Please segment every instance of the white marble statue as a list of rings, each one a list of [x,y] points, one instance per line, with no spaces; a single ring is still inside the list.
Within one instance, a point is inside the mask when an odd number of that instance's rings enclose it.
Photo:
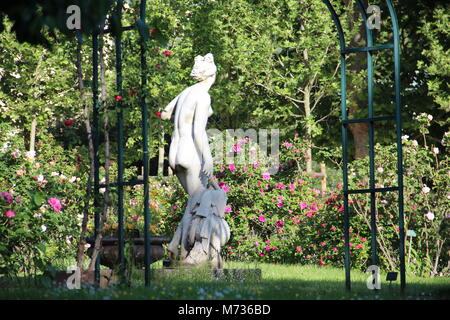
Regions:
[[[184,90],[168,104],[161,114],[162,119],[171,119],[173,111],[174,126],[169,153],[169,164],[179,180],[184,189],[190,196],[182,219],[171,242],[168,247],[172,260],[177,259],[179,251],[178,246],[181,247],[180,261],[184,264],[197,265],[209,261],[216,267],[221,268],[222,262],[219,249],[230,239],[230,229],[224,218],[227,197],[225,191],[221,189],[213,179],[213,161],[206,131],[207,119],[212,115],[211,100],[208,91],[215,81],[217,68],[214,63],[213,55],[209,53],[204,56],[196,56],[191,75],[198,82]],[[212,184],[214,188],[208,187],[208,181]]]

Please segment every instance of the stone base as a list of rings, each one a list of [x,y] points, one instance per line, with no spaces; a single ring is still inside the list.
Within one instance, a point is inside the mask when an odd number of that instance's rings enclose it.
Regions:
[[[231,281],[260,281],[262,277],[261,269],[210,269],[188,268],[165,268],[161,269],[156,269],[152,270],[152,278],[157,279],[165,279],[190,280],[188,279],[197,280],[208,280]]]

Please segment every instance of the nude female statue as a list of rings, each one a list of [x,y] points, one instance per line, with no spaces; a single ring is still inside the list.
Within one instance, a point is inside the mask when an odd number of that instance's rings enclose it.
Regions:
[[[212,176],[213,170],[213,163],[208,141],[206,130],[207,119],[212,115],[211,100],[208,91],[214,82],[217,69],[214,63],[213,55],[209,53],[203,57],[198,55],[195,59],[195,63],[191,73],[192,77],[199,82],[185,89],[175,98],[169,103],[161,114],[161,119],[170,119],[173,111],[175,108],[174,123],[175,124],[169,152],[169,164],[177,176],[185,191],[192,197],[202,186],[206,187],[206,181],[205,173]]]
[[[199,56],[195,57],[195,61],[191,76],[199,82],[184,90],[168,104],[161,114],[162,119],[170,119],[174,110],[174,127],[169,152],[169,164],[190,197],[182,219],[168,248],[171,254],[171,259],[174,260],[178,254],[178,245],[181,245],[181,258],[190,264],[195,264],[211,258],[220,266],[220,247],[228,241],[230,235],[229,226],[223,218],[227,197],[224,191],[220,189],[213,179],[213,161],[206,131],[207,119],[212,115],[211,100],[208,91],[215,81],[217,68],[214,63],[213,55],[209,53],[203,57]],[[214,186],[216,190],[207,189],[208,178]]]

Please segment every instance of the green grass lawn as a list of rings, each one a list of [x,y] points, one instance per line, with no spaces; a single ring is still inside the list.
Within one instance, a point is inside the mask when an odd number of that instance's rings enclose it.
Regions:
[[[265,299],[308,299],[312,300],[347,299],[374,299],[378,300],[389,299],[450,299],[450,278],[421,278],[407,275],[407,285],[404,295],[400,294],[399,280],[390,285],[384,281],[386,275],[382,274],[381,290],[374,291],[367,289],[366,284],[367,274],[357,271],[352,271],[352,292],[347,292],[344,287],[344,270],[330,267],[288,265],[235,263],[227,263],[224,268],[242,268],[247,269],[258,268],[262,270],[262,280],[226,281],[210,280],[210,274],[204,270],[196,270],[186,275],[174,275],[152,280],[151,287],[143,287],[142,274],[135,273],[131,286],[118,286],[96,289],[90,286],[79,290],[71,290],[61,287],[57,288],[53,286],[37,287],[30,284],[15,285],[4,281],[0,283],[0,299],[170,299],[214,299],[242,299],[246,300]],[[160,264],[155,267],[160,268]]]

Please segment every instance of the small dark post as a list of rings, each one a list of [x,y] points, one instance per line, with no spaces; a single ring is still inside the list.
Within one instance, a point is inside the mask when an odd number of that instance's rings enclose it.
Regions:
[[[98,38],[98,30],[94,30],[92,38],[92,46],[93,68],[93,80],[92,84],[93,102],[93,108],[94,146],[94,208],[95,212],[94,221],[95,237],[97,237],[99,225],[100,225],[100,218],[99,185],[99,132],[100,129],[99,124],[99,106],[100,108],[98,97],[98,51],[99,47]],[[100,255],[98,255],[95,264],[95,269],[94,274],[95,282],[98,286],[100,283]]]
[[[143,149],[143,166],[144,170],[143,174],[144,192],[144,229],[145,265],[145,285],[150,286],[150,267],[151,263],[150,240],[150,208],[149,187],[148,183],[149,177],[149,172],[148,129],[149,125],[148,108],[146,101],[147,68],[145,55],[146,51],[146,40],[145,33],[141,31],[141,47],[140,51],[141,57],[141,99],[142,121]],[[145,26],[146,4],[146,0],[141,0],[140,7],[140,17],[141,21]]]

